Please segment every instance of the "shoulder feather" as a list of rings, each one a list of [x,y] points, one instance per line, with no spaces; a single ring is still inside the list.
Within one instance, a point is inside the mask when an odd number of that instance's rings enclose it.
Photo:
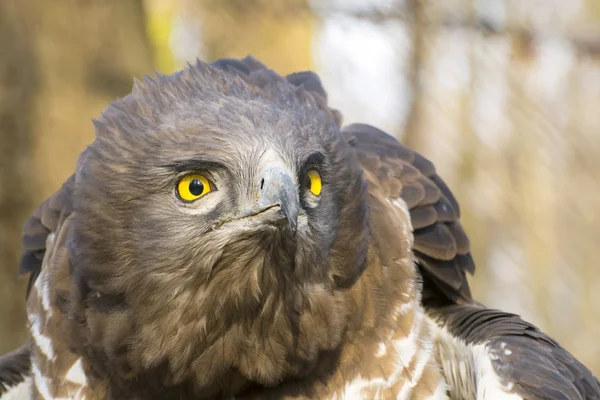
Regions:
[[[454,196],[442,179],[437,175],[434,165],[420,154],[404,146],[393,137],[378,129],[365,124],[354,124],[344,128],[343,132],[349,144],[353,146],[363,167],[378,178],[380,185],[387,188],[389,198],[402,198],[409,209],[414,236],[414,252],[423,281],[423,302],[425,306],[440,304],[470,303],[472,299],[466,273],[474,273],[475,267],[470,252],[469,240],[460,223],[460,208]]]

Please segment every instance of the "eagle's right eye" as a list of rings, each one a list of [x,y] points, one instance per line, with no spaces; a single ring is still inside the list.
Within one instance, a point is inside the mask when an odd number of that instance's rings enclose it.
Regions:
[[[177,186],[177,193],[180,199],[186,202],[191,202],[196,200],[202,197],[211,192],[211,185],[209,181],[205,176],[198,174],[190,174],[181,178]]]
[[[310,169],[306,174],[304,181],[304,185],[310,192],[316,196],[320,195],[322,188],[322,181],[321,177],[319,173],[316,169]]]

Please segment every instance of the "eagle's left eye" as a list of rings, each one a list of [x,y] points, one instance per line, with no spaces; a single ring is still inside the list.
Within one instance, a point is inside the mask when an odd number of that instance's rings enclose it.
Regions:
[[[181,178],[177,186],[177,194],[183,201],[190,202],[194,201],[202,197],[211,192],[211,185],[209,181],[205,176],[198,174],[190,174]]]
[[[321,177],[319,173],[316,169],[310,169],[306,174],[304,181],[304,185],[310,192],[316,196],[320,195],[322,188],[322,181]]]

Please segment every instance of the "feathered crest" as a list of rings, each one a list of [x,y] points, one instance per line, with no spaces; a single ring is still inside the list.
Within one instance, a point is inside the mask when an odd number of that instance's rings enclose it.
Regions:
[[[134,79],[132,92],[123,98],[111,103],[95,123],[97,127],[125,129],[132,123],[138,126],[142,123],[155,124],[159,116],[175,109],[200,102],[211,103],[221,103],[224,97],[234,97],[243,101],[259,100],[268,102],[271,106],[282,107],[302,106],[313,112],[323,111],[340,127],[342,122],[341,113],[328,107],[326,93],[319,78],[315,73],[308,71],[291,74],[285,77],[278,74],[251,56],[241,59],[222,58],[208,64],[199,60],[183,69],[170,75],[158,73],[153,77],[144,76],[142,80]]]

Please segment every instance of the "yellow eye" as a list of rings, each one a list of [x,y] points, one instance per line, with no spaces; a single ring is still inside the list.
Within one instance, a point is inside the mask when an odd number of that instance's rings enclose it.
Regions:
[[[317,196],[319,196],[321,192],[322,188],[322,181],[319,173],[316,169],[312,169],[307,172],[305,180],[305,187],[312,193]]]
[[[205,195],[211,191],[211,185],[207,178],[201,175],[197,174],[191,174],[183,177],[179,182],[177,186],[177,193],[181,199],[187,202],[195,201]]]

